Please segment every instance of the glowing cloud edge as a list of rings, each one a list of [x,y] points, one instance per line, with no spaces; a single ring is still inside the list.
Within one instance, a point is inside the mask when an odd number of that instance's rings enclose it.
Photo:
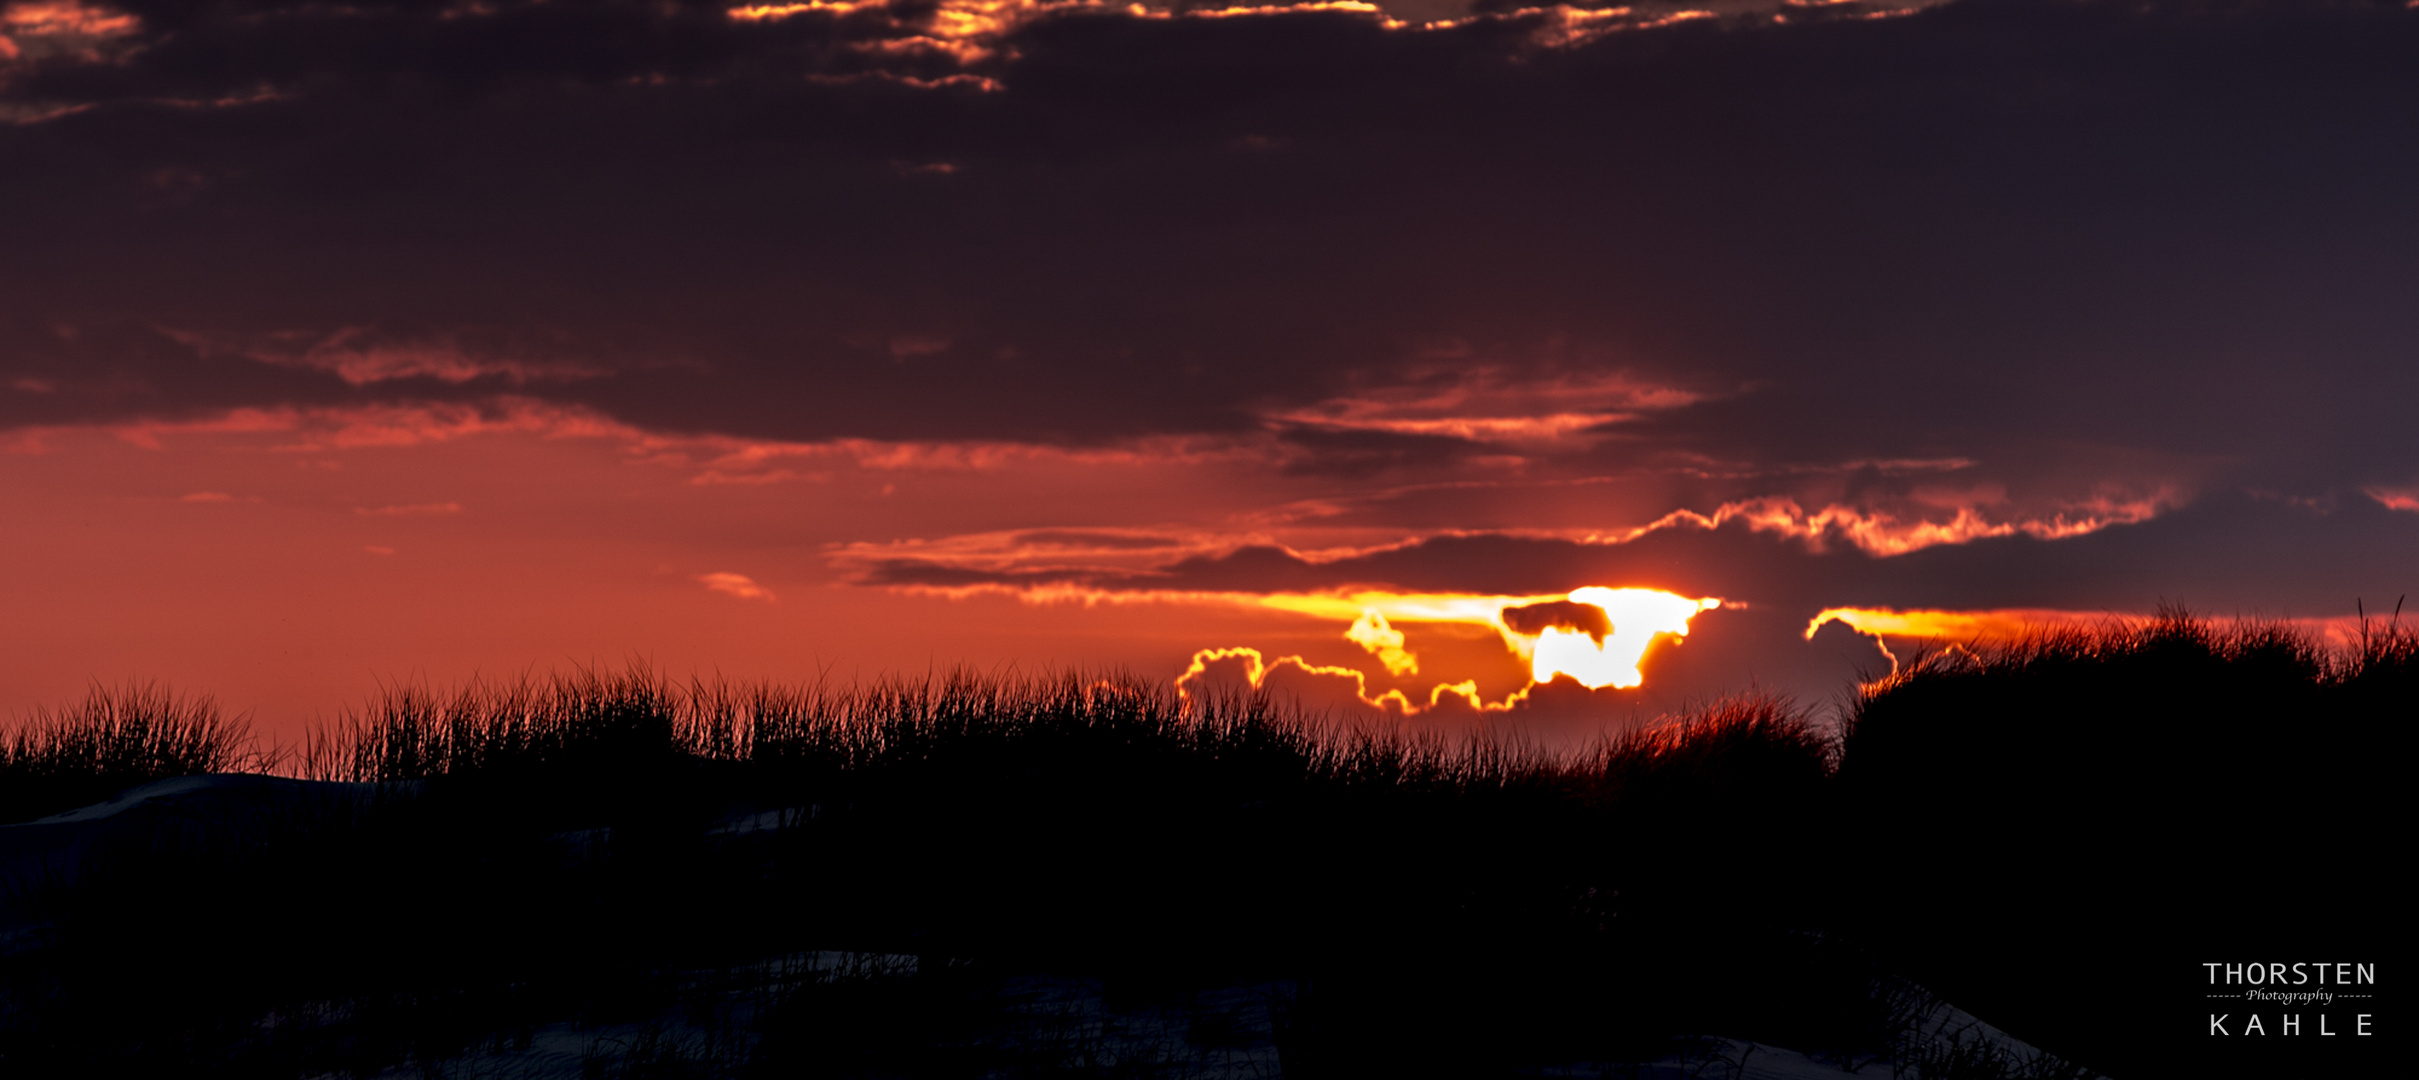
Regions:
[[[1383,711],[1392,707],[1408,717],[1435,708],[1448,696],[1464,699],[1476,712],[1506,712],[1526,700],[1534,688],[1566,676],[1591,689],[1628,689],[1643,685],[1642,659],[1662,637],[1685,638],[1693,615],[1723,606],[1721,598],[1690,598],[1656,589],[1586,586],[1564,594],[1520,596],[1453,594],[1406,594],[1372,591],[1319,594],[1270,594],[1253,597],[1262,606],[1316,617],[1351,620],[1344,637],[1379,656],[1398,675],[1416,671],[1415,661],[1398,668],[1396,657],[1411,660],[1390,621],[1458,623],[1493,627],[1511,652],[1530,664],[1531,682],[1495,702],[1485,701],[1473,680],[1434,683],[1423,704],[1397,688],[1371,695],[1366,673],[1350,667],[1316,664],[1297,654],[1271,660],[1260,650],[1246,645],[1197,649],[1174,685],[1181,699],[1190,702],[1193,683],[1206,676],[1209,664],[1240,658],[1248,684],[1257,691],[1280,668],[1290,666],[1312,675],[1351,678],[1358,701]],[[1511,628],[1503,618],[1504,609],[1565,600],[1604,609],[1614,628],[1600,643],[1585,632],[1547,626],[1534,636]]]

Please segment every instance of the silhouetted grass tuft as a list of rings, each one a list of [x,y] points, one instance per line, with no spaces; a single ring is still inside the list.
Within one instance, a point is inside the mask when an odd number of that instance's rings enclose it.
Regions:
[[[389,687],[361,713],[344,713],[333,727],[312,733],[302,757],[304,773],[313,779],[365,782],[399,782],[481,772],[527,773],[653,764],[689,751],[697,740],[681,727],[685,702],[665,681],[641,665],[614,675],[587,668],[542,682],[475,680],[447,695],[416,686]]]
[[[252,750],[247,720],[222,716],[210,696],[184,697],[155,684],[131,684],[116,688],[95,685],[81,703],[59,710],[38,709],[0,735],[0,823],[28,820],[98,802],[128,787],[172,777],[256,768],[267,763]]]

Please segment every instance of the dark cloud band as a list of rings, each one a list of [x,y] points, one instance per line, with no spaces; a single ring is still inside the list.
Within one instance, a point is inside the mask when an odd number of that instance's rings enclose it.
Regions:
[[[1964,0],[1884,20],[1710,19],[1659,27],[1556,7],[1423,28],[1333,9],[1212,18],[1093,7],[827,3],[765,7],[757,17],[706,4],[61,5],[90,17],[0,61],[0,234],[0,425],[102,422],[242,406],[530,396],[660,430],[778,439],[987,439],[1083,445],[1164,433],[1273,434],[1298,470],[1351,477],[1452,472],[1501,449],[1450,428],[1315,426],[1285,419],[1466,367],[1513,386],[1621,372],[1696,394],[1688,403],[1603,420],[1581,463],[1697,460],[1766,469],[1874,458],[1968,458],[2023,473],[2044,456],[2137,457],[2299,493],[2412,483],[2419,456],[2394,403],[2418,399],[2416,285],[2419,14],[2396,4],[2049,4]],[[345,368],[365,340],[435,360]]]

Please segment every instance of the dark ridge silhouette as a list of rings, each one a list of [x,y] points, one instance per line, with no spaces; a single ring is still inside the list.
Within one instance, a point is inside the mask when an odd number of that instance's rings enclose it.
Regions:
[[[1464,737],[1348,725],[1242,694],[1178,703],[1164,686],[1125,676],[951,677],[850,687],[673,683],[643,668],[435,691],[399,686],[276,760],[311,779],[184,780],[129,792],[106,818],[0,828],[0,855],[77,828],[74,863],[19,871],[0,911],[0,1069],[33,1075],[98,1067],[185,1075],[300,1076],[475,1072],[466,1062],[588,1032],[582,1075],[782,1076],[1231,1075],[1258,1068],[1291,1076],[1499,1076],[1570,1064],[1654,1061],[1716,1034],[1927,1077],[2084,1075],[2073,1066],[1938,1032],[1936,994],[2032,1043],[2118,1077],[2245,1074],[2172,1058],[2198,1021],[2200,962],[2283,949],[2373,953],[2385,906],[2386,734],[2412,715],[2414,638],[2385,630],[2347,654],[2256,624],[2218,630],[2177,616],[2159,624],[1926,654],[1867,691],[1838,730],[1769,698],[1726,701],[1561,755],[1484,730]],[[2328,836],[2240,807],[2246,784],[2266,798],[2328,797]],[[2236,925],[2337,927],[2336,937],[2225,936]],[[2098,978],[2127,984],[2102,1003],[2077,999]]]
[[[2375,627],[2353,650],[2330,651],[2286,627],[2245,622],[2221,629],[2172,611],[2153,624],[2043,634],[1983,648],[1927,652],[1866,693],[1848,716],[1837,779],[1842,861],[1865,872],[1849,876],[1843,925],[1881,950],[1891,966],[2017,1036],[2119,1077],[2174,1075],[2295,1075],[2312,1067],[2311,1045],[2209,1039],[2204,962],[2378,958],[2389,916],[2408,893],[2385,880],[2401,822],[2409,820],[2403,744],[2419,712],[2419,638],[2396,626]],[[2206,1056],[2178,1060],[2179,1045]]]

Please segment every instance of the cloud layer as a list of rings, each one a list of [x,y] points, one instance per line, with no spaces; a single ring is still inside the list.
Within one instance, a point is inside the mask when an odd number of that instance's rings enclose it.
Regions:
[[[527,393],[654,427],[796,440],[977,438],[1083,442],[1170,432],[1276,431],[1308,448],[1305,467],[1416,464],[1605,430],[1598,452],[1800,464],[1959,454],[1991,461],[2106,444],[2180,472],[2249,458],[2271,483],[2405,483],[2417,461],[2380,402],[2408,397],[2411,253],[2415,15],[2398,6],[2018,4],[1971,0],[1885,20],[1702,19],[1658,29],[1562,7],[1411,27],[1347,5],[1207,17],[1063,3],[818,3],[757,8],[645,4],[15,4],[17,26],[81,26],[78,48],[20,48],[3,85],[18,122],[2,131],[10,422],[110,419],[254,405]]]
[[[0,5],[0,421],[18,447],[94,426],[141,446],[168,433],[284,433],[313,452],[581,433],[682,468],[700,496],[825,513],[819,570],[858,585],[927,592],[1304,593],[1361,586],[1518,596],[1626,584],[1749,600],[1776,638],[1824,607],[2138,609],[2164,595],[2207,604],[2328,606],[2419,585],[2419,440],[2409,436],[2419,336],[2419,9],[2384,3],[2015,2],[1717,5],[1715,14],[1487,2],[1385,10],[1354,2],[1230,8],[1000,0],[816,0],[797,4],[20,0]],[[361,496],[356,517],[479,523],[455,501]],[[821,510],[843,480],[875,476],[916,511]],[[742,599],[771,592],[700,557],[693,580]],[[954,501],[916,495],[918,478],[971,475]],[[1373,623],[1364,661],[1412,655]]]

